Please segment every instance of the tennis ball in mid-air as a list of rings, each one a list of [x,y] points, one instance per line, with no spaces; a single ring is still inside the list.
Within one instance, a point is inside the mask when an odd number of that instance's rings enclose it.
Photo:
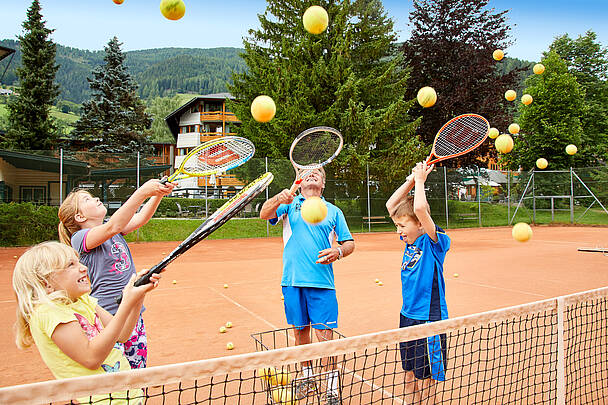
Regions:
[[[225,333],[227,330],[225,326],[221,326],[219,329],[220,334],[221,333]]]
[[[566,148],[566,153],[570,155],[573,155],[577,153],[577,147],[573,144],[568,144]]]
[[[268,96],[264,95],[258,95],[253,101],[250,108],[252,116],[256,121],[264,123],[271,121],[274,117],[276,113],[276,106],[272,98]]]
[[[179,20],[184,16],[185,12],[185,4],[183,0],[161,0],[160,5],[160,11],[167,19],[172,20]]]
[[[534,73],[539,75],[543,73],[545,71],[545,67],[543,64],[539,63],[534,65],[533,70]]]
[[[234,344],[232,342],[228,342],[226,346],[227,351],[228,350],[230,350],[234,349]]]
[[[531,104],[533,100],[532,96],[528,94],[524,94],[521,98],[521,102],[525,105],[529,105]]]
[[[536,162],[536,166],[540,169],[545,169],[548,165],[548,161],[544,158],[538,158]]]
[[[512,236],[514,240],[521,242],[525,242],[529,240],[532,236],[532,229],[528,224],[524,222],[520,222],[513,226],[512,231]]]
[[[509,133],[514,134],[518,134],[520,131],[520,127],[517,123],[513,123],[509,125],[508,129]]]
[[[420,105],[425,108],[431,107],[435,104],[437,100],[437,96],[436,92],[433,88],[429,86],[425,86],[420,89],[417,94],[417,100]]]
[[[301,215],[304,221],[311,225],[315,225],[319,223],[324,220],[327,214],[327,207],[324,201],[319,197],[308,197],[304,202],[301,207]]]
[[[513,90],[507,90],[505,93],[505,99],[509,101],[514,101],[517,95],[515,91]]]
[[[504,52],[500,49],[498,49],[493,52],[493,58],[497,61],[498,61],[502,60],[504,56]]]
[[[327,28],[329,20],[328,13],[322,6],[315,5],[308,8],[304,13],[302,18],[304,27],[309,33],[314,34],[320,34]]]
[[[510,135],[506,134],[501,134],[503,135],[498,136],[495,141],[495,146],[497,150],[501,153],[509,153],[513,148],[513,140]]]
[[[491,139],[495,139],[499,136],[499,132],[497,128],[491,127],[488,133],[488,135]]]

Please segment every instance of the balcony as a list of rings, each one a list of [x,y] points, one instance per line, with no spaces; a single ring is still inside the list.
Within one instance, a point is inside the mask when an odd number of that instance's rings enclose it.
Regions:
[[[200,112],[200,118],[201,122],[217,121],[240,122],[234,113],[228,112],[217,111],[213,112]]]

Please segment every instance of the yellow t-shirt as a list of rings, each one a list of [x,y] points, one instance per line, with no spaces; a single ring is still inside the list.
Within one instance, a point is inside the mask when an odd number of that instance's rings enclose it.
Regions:
[[[30,330],[33,338],[43,360],[55,377],[59,379],[81,376],[93,375],[130,370],[130,365],[123,352],[119,347],[115,346],[99,368],[95,370],[88,369],[62,352],[51,338],[55,329],[59,324],[77,321],[90,341],[101,332],[103,326],[96,312],[97,299],[85,294],[76,301],[70,304],[56,303],[39,305],[34,311],[30,320]],[[141,390],[131,390],[127,393],[126,391],[113,393],[111,404],[134,404],[141,403],[140,399],[132,400],[116,400],[120,398],[136,398],[142,395]],[[78,401],[88,403],[91,399],[95,404],[107,402],[96,402],[107,398],[107,394],[90,398],[82,398]]]

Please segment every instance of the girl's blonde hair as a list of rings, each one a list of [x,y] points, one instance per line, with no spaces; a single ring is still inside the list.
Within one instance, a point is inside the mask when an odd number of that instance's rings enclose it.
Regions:
[[[58,216],[60,221],[58,227],[59,240],[67,245],[71,246],[71,236],[81,228],[75,219],[75,215],[79,212],[79,195],[84,194],[91,195],[88,191],[82,190],[76,190],[71,192],[70,192],[61,205],[58,212]]]
[[[65,291],[56,291],[48,293],[46,288],[49,279],[54,272],[67,268],[69,262],[74,256],[78,257],[77,252],[72,248],[62,243],[55,241],[41,243],[30,248],[17,260],[13,275],[13,288],[15,292],[18,306],[16,311],[17,319],[15,324],[16,340],[17,346],[22,349],[31,346],[33,342],[29,324],[32,314],[38,304],[58,302],[71,303]]]

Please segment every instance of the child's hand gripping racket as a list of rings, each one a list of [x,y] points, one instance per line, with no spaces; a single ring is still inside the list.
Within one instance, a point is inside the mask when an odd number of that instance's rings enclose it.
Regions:
[[[184,159],[177,170],[167,179],[160,181],[164,183],[185,179],[191,177],[201,177],[224,172],[242,165],[250,159],[255,153],[255,148],[253,143],[247,139],[235,136],[226,136],[206,142],[193,149]]]
[[[149,283],[152,275],[163,271],[165,267],[182,254],[212,233],[237,214],[272,182],[274,177],[272,173],[267,172],[246,186],[217,210],[202,224],[195,230],[178,246],[168,255],[157,264],[151,268],[133,284],[137,287]],[[117,303],[120,303],[122,297],[118,297]]]
[[[425,163],[430,166],[437,162],[465,154],[473,150],[483,143],[488,136],[490,127],[489,122],[482,116],[475,114],[463,114],[452,119],[442,126],[436,135],[431,153]]]
[[[313,170],[321,168],[335,159],[339,154],[343,146],[343,139],[341,133],[334,128],[321,126],[307,129],[298,135],[292,143],[289,154],[293,166],[296,172],[296,179],[289,191],[294,195],[301,183]]]

